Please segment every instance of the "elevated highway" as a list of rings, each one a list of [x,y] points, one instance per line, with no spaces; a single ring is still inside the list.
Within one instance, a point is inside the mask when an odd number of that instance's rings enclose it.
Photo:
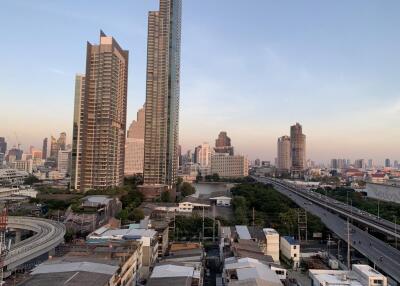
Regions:
[[[350,239],[349,244],[355,249],[366,257],[376,265],[380,269],[388,275],[398,283],[400,283],[400,251],[371,235],[367,232],[351,224],[350,225]],[[343,240],[348,242],[347,227],[347,222],[339,216],[339,213],[333,213],[327,210],[325,202],[312,199],[308,196],[304,195],[302,191],[297,190],[294,186],[287,185],[276,179],[253,177],[255,179],[259,182],[272,184],[276,190],[288,197],[298,205],[314,215],[319,217],[326,226],[328,228],[339,236]]]
[[[52,250],[57,246],[64,241],[65,230],[65,226],[61,223],[55,221],[32,217],[9,216],[7,228],[28,230],[34,232],[34,235],[11,246],[11,248],[6,257],[4,264],[8,272],[18,266]]]

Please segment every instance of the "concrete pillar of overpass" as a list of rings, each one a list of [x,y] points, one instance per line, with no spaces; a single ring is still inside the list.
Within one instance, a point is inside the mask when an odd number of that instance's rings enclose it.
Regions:
[[[22,231],[19,229],[15,229],[15,243],[19,243],[21,241]]]

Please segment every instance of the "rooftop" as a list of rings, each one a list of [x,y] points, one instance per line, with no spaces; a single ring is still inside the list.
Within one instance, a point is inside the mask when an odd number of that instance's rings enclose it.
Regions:
[[[290,236],[283,236],[284,239],[291,245],[298,245],[299,243],[294,237]]]
[[[251,239],[251,236],[248,230],[247,226],[243,225],[236,225],[235,228],[238,235],[239,239]]]
[[[271,228],[263,228],[263,231],[265,235],[279,235],[279,234],[275,229]]]

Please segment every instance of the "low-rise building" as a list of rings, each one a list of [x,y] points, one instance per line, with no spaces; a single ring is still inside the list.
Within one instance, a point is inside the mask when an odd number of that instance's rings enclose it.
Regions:
[[[108,226],[103,226],[93,232],[87,236],[87,243],[92,244],[103,243],[109,241],[127,240],[128,241],[142,241],[142,264],[141,277],[147,278],[157,259],[158,255],[158,240],[157,231],[150,229],[142,229],[134,228],[120,229],[112,228]]]
[[[20,171],[15,169],[7,168],[0,168],[0,186],[18,186],[23,184],[25,180],[29,176],[28,172],[24,171]]]
[[[275,229],[271,228],[264,228],[263,230],[265,237],[265,252],[263,252],[267,255],[270,255],[274,260],[275,262],[279,263],[279,234]]]
[[[351,271],[343,270],[331,270],[309,269],[309,275],[312,281],[312,285],[326,286],[330,285],[347,286],[387,286],[387,278],[383,275],[368,265],[354,264]]]
[[[291,264],[293,268],[297,269],[299,267],[300,263],[300,245],[298,241],[293,238],[295,237],[287,236],[282,236],[280,239],[280,251],[284,259]]]
[[[244,177],[248,176],[248,170],[249,166],[247,158],[241,155],[236,155],[232,156],[226,153],[217,153],[211,156],[211,174],[217,174],[223,178],[233,178]]]
[[[219,196],[217,197],[213,197],[209,199],[216,204],[218,206],[230,206],[231,204],[232,197],[231,199],[231,197],[223,196]]]
[[[196,268],[192,266],[186,266],[175,263],[173,264],[167,264],[157,265],[154,269],[146,286],[162,286],[166,285],[181,286],[203,286],[202,272],[202,268]]]
[[[113,286],[136,285],[140,278],[139,274],[142,264],[142,246],[140,242],[124,241],[110,242],[94,245],[78,245],[71,247],[70,251],[63,257],[50,259],[36,267],[32,272],[26,281],[18,285],[25,286],[63,286],[67,285],[82,286]]]
[[[248,258],[240,258],[238,259],[233,257],[225,260],[225,265],[223,271],[223,279],[226,285],[230,286],[235,285],[258,285],[279,286],[283,285],[275,271],[271,270],[269,266],[263,263],[256,259]]]

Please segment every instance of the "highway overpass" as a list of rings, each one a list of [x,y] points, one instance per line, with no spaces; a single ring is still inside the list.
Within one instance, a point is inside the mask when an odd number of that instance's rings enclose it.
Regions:
[[[52,250],[57,246],[64,241],[65,227],[62,223],[46,219],[31,217],[8,216],[8,221],[7,228],[12,229],[28,230],[34,232],[34,235],[11,246],[11,248],[6,257],[4,264],[5,272],[11,271],[18,266],[31,260]]]
[[[351,231],[350,234],[350,245],[370,260],[378,267],[398,283],[400,283],[400,251],[394,248],[386,243],[371,235],[367,232],[355,226],[350,224]],[[341,239],[347,242],[348,241],[347,230],[347,222],[340,217],[338,213],[334,213],[327,211],[325,202],[311,199],[309,196],[304,196],[302,192],[298,190],[293,186],[289,186],[276,179],[253,177],[255,179],[260,182],[272,184],[276,190],[288,197],[298,205],[307,211],[319,217],[324,224],[332,231],[338,235]]]

